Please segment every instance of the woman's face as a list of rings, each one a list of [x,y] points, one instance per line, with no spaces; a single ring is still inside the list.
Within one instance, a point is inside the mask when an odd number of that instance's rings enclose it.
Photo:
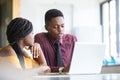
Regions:
[[[31,33],[27,35],[24,39],[24,42],[25,46],[32,46],[34,43],[34,36],[32,31]]]

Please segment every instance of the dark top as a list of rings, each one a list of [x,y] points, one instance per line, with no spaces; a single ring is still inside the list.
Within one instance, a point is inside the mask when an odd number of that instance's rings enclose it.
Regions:
[[[56,40],[51,37],[50,36],[48,33],[38,33],[40,34],[36,34],[35,37],[35,42],[39,43],[43,51],[45,58],[47,62],[47,65],[50,66],[52,72],[58,72],[59,67],[57,65],[57,61],[56,52],[55,45],[54,44]],[[78,39],[74,36],[69,34],[64,34],[62,38],[61,40],[60,38],[60,47],[62,55],[63,66],[66,67],[69,65],[70,65],[71,60],[74,47],[74,45],[77,40]]]

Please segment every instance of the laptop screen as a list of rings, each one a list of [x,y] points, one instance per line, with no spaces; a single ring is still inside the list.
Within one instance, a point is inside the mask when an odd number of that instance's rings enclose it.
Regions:
[[[76,42],[75,45],[72,58],[71,64],[69,72],[69,74],[86,74],[99,73],[101,72],[102,64],[104,58],[105,50],[105,44],[101,43],[97,44],[99,43],[95,44],[97,43],[84,43]]]

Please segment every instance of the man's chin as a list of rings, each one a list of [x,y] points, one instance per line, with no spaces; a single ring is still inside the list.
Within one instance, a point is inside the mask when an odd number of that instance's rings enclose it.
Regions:
[[[64,35],[59,35],[58,34],[57,39],[61,39],[63,36]]]
[[[62,37],[63,36],[59,36],[58,39],[61,39]]]

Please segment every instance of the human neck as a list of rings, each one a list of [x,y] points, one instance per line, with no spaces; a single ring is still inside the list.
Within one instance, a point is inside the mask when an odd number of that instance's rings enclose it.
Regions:
[[[25,46],[25,45],[21,39],[18,43],[18,44],[20,47],[22,51],[23,49]]]

